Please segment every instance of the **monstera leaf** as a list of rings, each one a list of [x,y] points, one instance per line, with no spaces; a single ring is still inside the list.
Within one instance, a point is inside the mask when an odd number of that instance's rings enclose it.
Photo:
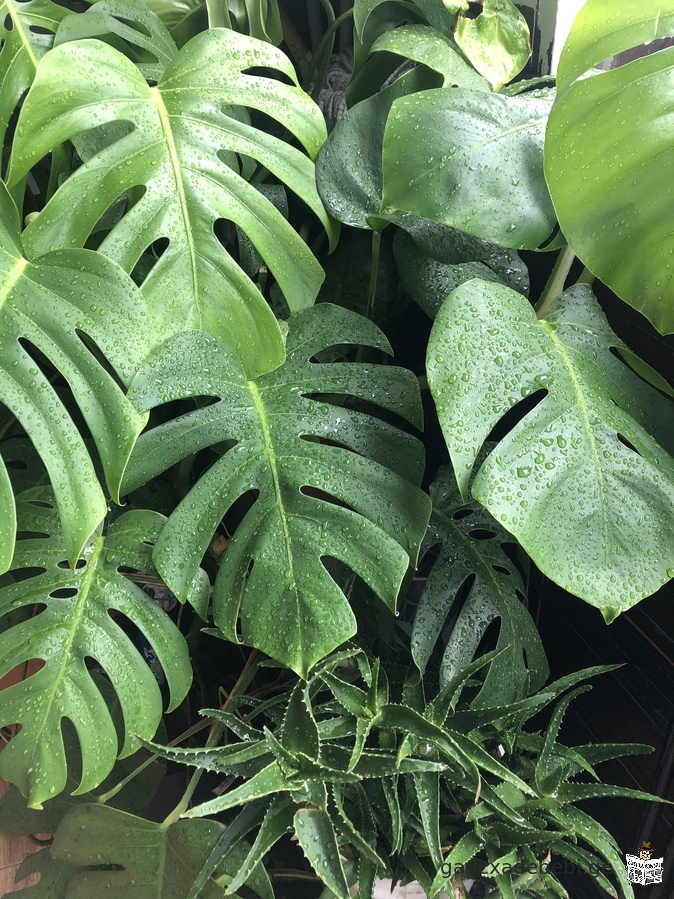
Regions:
[[[545,146],[546,175],[560,225],[570,245],[588,268],[635,308],[642,312],[663,333],[674,333],[674,282],[672,275],[673,186],[670,176],[674,159],[674,47],[668,47],[607,72],[593,68],[599,63],[641,44],[674,36],[674,1],[644,0],[637,4],[607,0],[588,0],[576,19],[560,59],[558,74],[558,94],[550,116]]]
[[[107,504],[81,433],[34,357],[39,350],[68,382],[97,446],[110,492],[117,500],[122,472],[134,442],[145,420],[136,412],[99,359],[100,350],[126,385],[135,372],[134,365],[147,354],[151,341],[145,321],[143,297],[119,266],[89,250],[68,250],[47,254],[28,262],[22,253],[18,213],[4,185],[0,182],[0,398],[29,435],[49,472],[62,520],[67,559],[76,561],[87,539],[107,513]],[[4,539],[2,553],[5,569],[11,560],[13,505],[4,465],[0,459],[0,517]]]
[[[53,37],[59,23],[68,13],[67,9],[49,0],[0,0],[0,150],[4,143],[5,132],[17,104],[32,82],[40,59],[52,45]]]
[[[182,600],[190,597],[200,561],[221,518],[238,498],[255,490],[256,497],[223,556],[213,597],[215,622],[227,639],[238,640],[237,621],[241,617],[241,637],[304,676],[315,662],[356,632],[356,622],[347,600],[322,563],[325,557],[340,559],[361,577],[392,609],[407,567],[415,561],[429,515],[428,498],[417,488],[423,471],[423,447],[414,437],[355,407],[353,399],[339,403],[337,397],[357,397],[421,426],[421,408],[416,380],[410,372],[388,366],[313,362],[312,356],[336,344],[363,344],[390,351],[384,336],[371,322],[342,308],[322,304],[290,318],[285,365],[256,381],[247,381],[238,360],[214,337],[196,333],[177,336],[154,355],[132,385],[129,396],[142,411],[183,397],[212,397],[219,400],[142,434],[131,460],[125,484],[131,490],[188,455],[230,439],[236,442],[203,476],[171,516],[155,549],[155,562],[169,586]]]
[[[383,189],[382,216],[406,212],[456,228],[506,247],[537,249],[550,235],[555,223],[555,216],[543,173],[543,143],[547,118],[552,102],[552,91],[542,90],[515,97],[477,91],[441,88],[425,91],[397,99],[393,104],[387,121],[383,144]]]
[[[158,16],[149,10],[143,0],[98,0],[83,14],[69,16],[62,22],[56,34],[55,45],[88,38],[100,38],[115,47],[136,63],[140,72],[149,80],[157,81],[161,76],[166,66],[177,53],[177,46]]]
[[[66,784],[67,766],[61,723],[63,718],[69,719],[77,732],[82,756],[82,774],[77,794],[92,790],[108,775],[118,754],[118,739],[109,708],[89,673],[86,660],[93,659],[106,671],[119,698],[127,733],[120,754],[129,756],[139,745],[129,734],[152,737],[162,716],[162,698],[153,673],[122,628],[126,619],[144,632],[165,672],[173,709],[184,697],[192,680],[187,647],[178,629],[151,598],[119,572],[120,565],[150,571],[152,548],[164,520],[157,512],[131,511],[119,518],[104,537],[98,531],[86,546],[74,571],[69,566],[51,493],[40,487],[23,493],[18,502],[18,525],[26,536],[18,540],[12,570],[24,573],[24,579],[0,589],[0,614],[35,604],[44,607],[35,615],[5,630],[0,639],[0,676],[32,658],[44,660],[44,666],[28,678],[0,691],[0,718],[3,725],[20,723],[23,727],[0,754],[0,776],[16,784],[34,808],[61,791]]]
[[[526,589],[522,576],[503,548],[513,539],[490,515],[475,502],[463,503],[451,469],[442,467],[431,488],[433,511],[424,546],[427,551],[440,544],[440,552],[427,579],[415,617],[411,643],[413,658],[423,673],[462,587],[470,582],[466,599],[455,617],[443,654],[440,675],[441,683],[447,683],[473,660],[483,635],[492,622],[498,621],[500,626],[496,649],[504,651],[492,661],[483,685],[472,703],[474,708],[504,706],[542,688],[548,673],[546,658],[534,623],[522,602]]]
[[[526,21],[521,13],[510,0],[483,0],[483,9],[475,19],[460,15],[457,19],[455,33],[456,41],[478,71],[487,78],[495,90],[499,90],[520,72],[531,55],[529,30]]]
[[[674,541],[671,524],[674,507],[674,462],[650,434],[666,433],[672,419],[672,402],[653,390],[612,354],[611,349],[623,350],[624,344],[613,334],[588,286],[579,284],[560,296],[546,320],[538,320],[527,299],[504,286],[475,279],[451,293],[437,316],[429,343],[427,361],[428,377],[461,492],[465,496],[476,457],[488,434],[507,412],[536,392],[541,392],[537,405],[530,398],[521,420],[503,437],[476,474],[471,493],[519,542],[542,571],[567,590],[600,608],[608,621],[654,591],[674,575]]]
[[[299,88],[247,71],[255,67],[271,69],[296,83],[295,71],[285,56],[270,45],[223,28],[197,35],[168,65],[156,87],[149,87],[136,66],[115,49],[96,40],[83,40],[55,47],[45,58],[21,112],[13,150],[10,183],[18,181],[53,147],[87,129],[113,122],[129,122],[134,128],[86,161],[60,188],[25,233],[25,243],[32,255],[53,247],[83,245],[104,211],[131,187],[145,189],[112,229],[98,248],[131,272],[145,250],[160,238],[169,242],[144,281],[142,289],[167,336],[191,328],[204,329],[221,337],[241,353],[249,376],[277,367],[283,360],[283,343],[279,326],[261,293],[217,238],[213,228],[220,219],[233,222],[248,236],[276,278],[292,311],[312,305],[324,276],[320,266],[298,234],[275,207],[239,173],[240,157],[250,157],[268,169],[308,204],[330,230],[329,221],[316,192],[313,163],[303,152],[250,125],[245,106],[261,111],[282,123],[314,158],[326,135],[321,112]]]
[[[111,899],[122,899],[134,895],[142,895],[144,899],[164,899],[169,896],[186,899],[195,877],[227,828],[217,821],[195,820],[181,820],[169,825],[152,822],[113,808],[95,804],[84,804],[71,809],[58,827],[51,850],[52,861],[65,866],[61,878],[67,882],[67,896],[81,898],[102,894]],[[207,881],[199,895],[207,899],[218,899],[224,892],[212,881]]]

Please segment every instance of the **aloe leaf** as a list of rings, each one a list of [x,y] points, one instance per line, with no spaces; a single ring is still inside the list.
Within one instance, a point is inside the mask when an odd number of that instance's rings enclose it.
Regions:
[[[485,708],[506,704],[520,698],[526,689],[534,692],[543,686],[548,674],[547,662],[536,628],[523,602],[526,590],[521,573],[503,548],[513,539],[490,514],[476,503],[463,504],[451,468],[442,468],[430,489],[433,511],[424,546],[427,551],[440,545],[440,553],[434,563],[423,590],[415,617],[411,641],[412,655],[420,670],[424,671],[458,594],[467,581],[472,580],[467,596],[453,624],[443,653],[440,674],[441,684],[449,682],[470,663],[488,626],[497,619],[500,625],[495,650],[503,650],[491,662],[482,687],[471,703],[473,708]]]
[[[594,68],[609,58],[649,42],[674,36],[674,3],[657,0],[643,0],[637,5],[600,0],[588,0],[578,14],[558,64],[558,95],[550,115],[545,147],[547,178],[560,225],[572,249],[588,268],[627,302],[645,315],[663,334],[674,331],[673,283],[671,267],[672,195],[670,174],[672,165],[674,92],[672,85],[674,47],[669,46],[607,72]]]
[[[341,860],[335,832],[329,815],[324,808],[307,808],[297,810],[294,817],[295,835],[307,859],[320,878],[339,899],[350,899],[349,887]]]
[[[260,491],[224,553],[213,596],[215,623],[228,640],[244,640],[306,677],[311,666],[357,632],[349,602],[320,559],[325,556],[337,558],[353,569],[392,609],[408,566],[415,561],[428,516],[428,497],[417,488],[423,467],[423,449],[415,437],[339,401],[338,397],[361,397],[420,425],[419,388],[412,373],[389,366],[311,362],[314,355],[334,344],[364,343],[387,349],[386,341],[373,324],[346,310],[323,303],[289,319],[286,365],[256,381],[247,381],[237,359],[214,337],[188,333],[164,344],[135,381],[128,395],[139,409],[146,410],[178,398],[216,396],[221,399],[156,428],[140,438],[128,470],[127,489],[133,489],[191,453],[233,438],[237,442],[205,473],[169,519],[155,553],[155,561],[167,584],[182,599],[189,599],[193,578],[221,517],[238,497],[251,490]]]
[[[49,0],[0,0],[0,150],[3,146],[7,126],[20,99],[32,83],[39,61],[51,46],[60,21],[69,14],[67,9]]]
[[[90,250],[68,250],[47,254],[29,262],[22,253],[18,212],[4,185],[0,185],[0,399],[24,428],[43,461],[50,476],[62,522],[69,561],[76,561],[85,543],[107,513],[106,499],[80,431],[35,359],[42,353],[68,383],[95,442],[112,498],[118,500],[121,477],[133,445],[146,419],[127,401],[114,376],[102,364],[99,353],[103,354],[126,387],[152,344],[152,331],[143,328],[145,306],[141,294],[117,265]],[[13,516],[10,490],[3,475],[1,520],[9,538]],[[13,544],[10,539],[3,553],[7,557]]]
[[[121,899],[137,893],[141,884],[143,899],[165,899],[168,895],[186,896],[202,864],[226,827],[218,822],[201,820],[181,820],[169,826],[152,822],[103,805],[87,804],[71,809],[57,830],[51,850],[52,859],[67,863],[70,876],[67,888],[67,896],[83,898],[101,894],[112,899]],[[222,896],[222,890],[212,881],[206,883],[200,895],[206,899],[215,899]]]
[[[249,851],[241,862],[240,866],[232,881],[228,885],[228,892],[234,893],[247,882],[264,857],[276,843],[292,826],[296,805],[290,797],[284,795],[274,798],[262,821],[254,842]]]
[[[674,462],[653,437],[671,418],[671,403],[632,373],[610,350],[623,345],[609,327],[588,285],[578,285],[563,293],[546,319],[539,320],[526,298],[500,285],[474,280],[456,289],[441,308],[429,341],[427,373],[460,488],[464,496],[479,451],[488,434],[505,413],[536,392],[540,398],[488,456],[473,481],[472,494],[517,539],[538,567],[556,583],[601,609],[607,621],[658,589],[674,573],[674,542],[669,524],[674,513]]]
[[[383,198],[380,213],[382,217],[409,213],[456,228],[505,247],[537,249],[550,236],[556,220],[543,173],[543,145],[546,123],[552,100],[550,92],[514,97],[461,89],[444,88],[424,91],[395,100],[388,116],[383,144]]]
[[[85,660],[92,658],[106,670],[120,701],[126,729],[121,755],[130,755],[139,745],[130,734],[152,737],[163,714],[161,694],[151,669],[111,614],[112,610],[135,624],[147,636],[164,671],[171,693],[170,709],[178,706],[189,688],[191,676],[187,647],[177,628],[152,599],[117,570],[123,565],[152,571],[151,549],[164,519],[155,512],[129,511],[114,523],[105,537],[98,532],[89,540],[74,571],[69,566],[55,506],[49,492],[37,487],[19,497],[19,529],[31,535],[17,541],[13,565],[15,570],[28,569],[26,578],[0,589],[0,612],[40,603],[43,611],[7,629],[0,638],[0,676],[29,659],[42,659],[45,665],[32,676],[0,692],[0,715],[4,724],[21,722],[22,728],[0,755],[0,775],[17,784],[33,808],[62,791],[66,783],[67,770],[61,720],[68,717],[77,732],[82,755],[82,775],[76,794],[94,789],[110,773],[118,754],[118,738],[108,707],[88,671]]]
[[[288,59],[271,45],[225,29],[213,29],[192,39],[167,66],[156,87],[150,87],[134,64],[113,48],[96,40],[81,40],[55,47],[45,58],[21,112],[10,167],[9,184],[16,184],[50,149],[82,132],[108,123],[129,122],[134,128],[89,159],[61,185],[39,216],[26,229],[24,239],[31,256],[59,246],[83,246],[104,211],[123,193],[138,186],[144,190],[112,229],[98,248],[131,272],[145,251],[158,239],[167,239],[168,246],[142,282],[143,292],[166,336],[195,327],[218,335],[241,354],[250,377],[277,367],[283,361],[283,343],[279,326],[263,296],[218,239],[213,228],[220,218],[234,223],[247,234],[277,280],[292,311],[312,305],[324,276],[321,267],[299,235],[277,210],[240,172],[240,157],[251,157],[294,191],[334,233],[315,188],[313,160],[325,138],[325,126],[318,107],[296,86],[296,75]],[[306,153],[250,124],[246,106],[279,120],[305,148]],[[251,67],[265,67],[291,80],[292,86],[266,76],[247,74]]]

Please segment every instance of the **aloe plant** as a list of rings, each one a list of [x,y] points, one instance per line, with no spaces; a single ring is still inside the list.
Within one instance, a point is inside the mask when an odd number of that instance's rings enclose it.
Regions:
[[[643,746],[562,746],[560,721],[588,671],[548,684],[546,656],[528,607],[532,569],[614,618],[674,577],[672,387],[614,334],[591,288],[596,275],[667,334],[671,328],[667,114],[671,103],[672,48],[606,72],[594,66],[648,39],[674,36],[674,3],[588,0],[571,31],[556,80],[523,78],[530,47],[525,21],[510,0],[364,0],[343,11],[327,0],[306,10],[306,23],[283,0],[97,0],[79,11],[44,0],[5,0],[0,7],[0,402],[0,674],[15,681],[0,691],[1,775],[16,785],[0,805],[0,824],[9,832],[56,832],[52,847],[23,868],[42,872],[34,896],[133,892],[189,898],[250,890],[271,899],[282,854],[336,896],[372,896],[377,876],[419,880],[429,896],[477,877],[508,899],[567,895],[548,863],[556,855],[589,872],[612,895],[633,896],[613,837],[575,803],[598,796],[658,798],[600,783],[594,765]],[[330,131],[315,100],[337,30],[354,50],[346,114]],[[158,757],[193,769],[185,793],[161,824],[142,816],[161,775]],[[522,252],[553,272],[541,294]],[[566,286],[576,254],[585,267],[578,284]],[[314,59],[301,56],[305,33],[312,35]]]

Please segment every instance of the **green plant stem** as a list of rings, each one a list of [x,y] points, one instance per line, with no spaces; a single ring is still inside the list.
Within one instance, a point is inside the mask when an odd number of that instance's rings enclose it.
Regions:
[[[367,302],[365,314],[368,319],[372,320],[374,315],[378,277],[379,263],[381,243],[381,231],[372,231],[372,257],[370,277]],[[365,361],[367,350],[366,346],[360,346],[356,356],[356,362],[360,363]]]
[[[220,710],[226,712],[234,697],[245,690],[252,680],[256,673],[259,665],[258,659],[259,653],[253,648],[239,677]],[[199,767],[191,777],[185,792],[180,802],[164,821],[163,826],[168,827],[177,821],[189,806],[192,797],[205,770]],[[214,744],[218,739],[224,728],[223,722],[213,721],[205,746],[206,748]]]
[[[593,284],[596,278],[592,272],[586,267],[584,267],[582,272],[576,283],[584,283],[589,285]]]
[[[546,286],[536,307],[537,315],[539,319],[545,318],[550,311],[557,297],[563,292],[564,286],[575,257],[574,251],[568,245],[559,255]]]
[[[353,10],[349,9],[342,15],[332,20],[310,62],[303,80],[303,88],[307,93],[315,74],[315,80],[310,94],[316,102],[324,82],[334,46],[335,34],[341,24],[353,15]]]
[[[231,20],[229,15],[229,11],[227,7],[227,0],[206,0],[206,5],[208,16],[209,28],[223,27],[231,29]]]

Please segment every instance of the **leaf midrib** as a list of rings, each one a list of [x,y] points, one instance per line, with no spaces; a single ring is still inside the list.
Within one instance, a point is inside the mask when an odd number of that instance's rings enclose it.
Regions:
[[[283,530],[284,542],[286,553],[287,567],[292,573],[292,593],[294,597],[297,609],[297,626],[300,631],[302,627],[300,612],[300,598],[298,592],[297,584],[294,574],[294,568],[288,522],[281,492],[280,479],[277,462],[277,458],[273,444],[270,425],[265,406],[256,383],[252,381],[247,381],[248,386],[255,411],[258,417],[263,438],[265,454],[267,458],[274,487],[276,503]],[[302,644],[301,638],[298,643]]]
[[[14,7],[13,0],[5,0],[5,8],[13,23],[13,30],[18,33],[27,54],[34,69],[37,71],[38,61],[33,51],[32,45],[28,39],[26,30],[24,29],[22,20],[18,12]]]
[[[72,613],[67,620],[67,638],[61,647],[61,661],[57,672],[52,679],[52,687],[48,697],[46,711],[42,718],[42,722],[39,728],[36,743],[40,742],[45,727],[49,722],[51,710],[59,686],[70,660],[72,648],[83,618],[91,589],[98,572],[98,562],[104,547],[104,538],[99,536],[93,540],[92,552],[87,560],[87,565],[85,571],[77,588],[78,592],[76,601]]]
[[[157,87],[149,88],[160,122],[164,136],[176,187],[176,191],[179,203],[191,265],[193,297],[198,310],[199,304],[199,291],[197,275],[196,252],[191,227],[184,184],[182,179],[181,166],[177,148],[171,128],[170,115],[166,107],[160,91]]]
[[[599,502],[602,519],[602,530],[604,553],[604,568],[608,566],[608,555],[609,537],[606,505],[603,498],[605,493],[604,474],[597,445],[589,418],[588,407],[582,385],[574,366],[562,342],[556,334],[553,327],[547,321],[542,321],[541,324],[559,355],[564,368],[571,382],[576,399],[576,406],[582,417],[587,440],[597,473],[599,489]]]

